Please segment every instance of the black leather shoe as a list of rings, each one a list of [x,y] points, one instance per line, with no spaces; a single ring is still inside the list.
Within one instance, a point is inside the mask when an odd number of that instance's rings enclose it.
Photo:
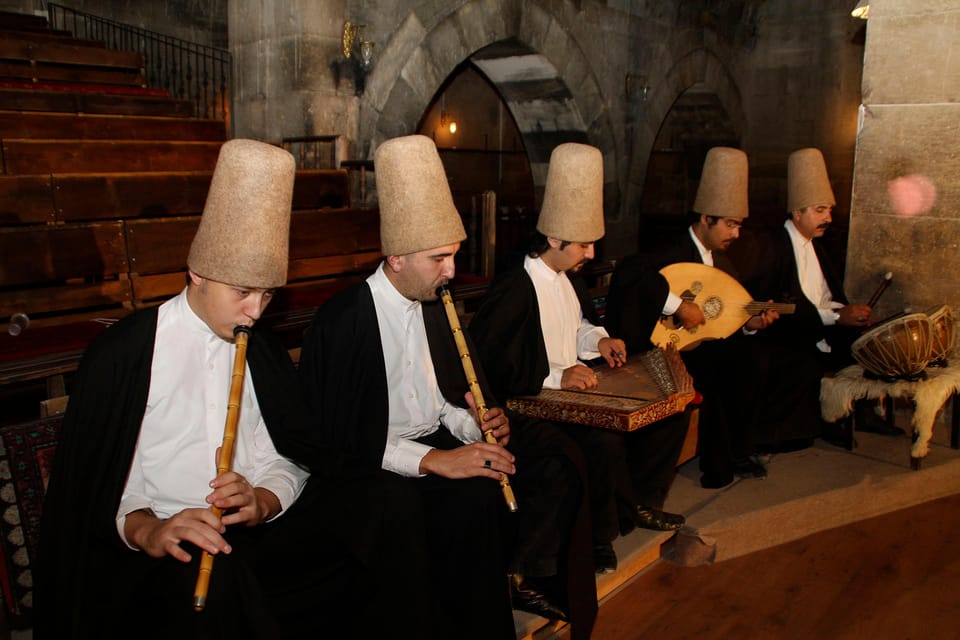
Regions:
[[[617,567],[617,558],[612,543],[603,543],[599,544],[595,544],[593,548],[593,554],[595,566],[595,573],[600,574],[611,573],[615,571]]]
[[[535,614],[546,619],[568,621],[568,614],[547,595],[533,584],[529,579],[525,579],[521,576],[513,575],[511,581],[511,593],[512,609],[520,610]]]
[[[750,457],[734,461],[734,472],[738,477],[745,478],[766,478],[768,474],[766,467],[755,458]]]
[[[634,513],[634,521],[637,527],[654,530],[669,531],[678,529],[685,524],[685,520],[684,516],[667,512],[651,507],[637,506]]]

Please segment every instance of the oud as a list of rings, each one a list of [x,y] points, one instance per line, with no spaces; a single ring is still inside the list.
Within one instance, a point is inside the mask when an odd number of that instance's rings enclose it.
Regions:
[[[670,291],[685,300],[696,304],[701,308],[706,321],[704,325],[687,330],[676,324],[672,316],[661,319],[655,326],[650,341],[663,348],[672,343],[678,350],[691,350],[705,340],[726,338],[742,327],[751,317],[769,309],[782,314],[794,314],[795,304],[753,301],[748,291],[734,278],[720,269],[699,263],[684,262],[668,265],[659,271],[668,281]]]

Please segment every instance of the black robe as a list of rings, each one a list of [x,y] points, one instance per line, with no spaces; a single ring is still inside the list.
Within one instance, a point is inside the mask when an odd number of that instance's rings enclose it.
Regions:
[[[611,541],[621,528],[621,516],[638,504],[658,508],[662,506],[674,478],[676,462],[686,434],[686,419],[678,414],[628,434],[576,425],[559,424],[569,435],[577,440],[590,465],[590,496],[595,542]],[[523,266],[504,273],[492,283],[479,309],[472,319],[469,329],[478,347],[481,359],[496,393],[505,398],[539,393],[549,372],[549,365],[541,326],[538,302],[533,283]],[[572,279],[585,318],[596,323],[596,315],[582,280]]]
[[[704,396],[700,411],[698,442],[699,466],[705,474],[733,479],[735,460],[744,458],[754,452],[755,412],[753,408],[758,388],[758,382],[750,365],[754,358],[752,340],[737,332],[725,339],[705,341],[695,348],[681,353],[684,363],[694,379],[695,388]],[[669,287],[660,269],[671,264],[683,262],[703,263],[702,258],[688,228],[668,235],[649,249],[624,259],[618,264],[612,277],[607,300],[606,326],[612,335],[622,336],[629,350],[635,352],[649,347],[651,334],[668,297]],[[732,263],[723,252],[714,251],[714,266],[737,279],[737,273]]]
[[[815,305],[807,299],[801,288],[796,260],[788,232],[782,227],[758,233],[740,264],[747,287],[759,299],[796,304],[795,313],[781,316],[772,326],[757,335],[763,358],[758,363],[758,374],[765,378],[768,391],[764,396],[759,417],[758,433],[763,436],[765,445],[776,450],[781,444],[808,441],[820,435],[822,430],[819,396],[820,381],[825,372],[838,369],[850,363],[850,346],[857,333],[839,325],[825,326]],[[843,304],[847,303],[840,279],[820,241],[816,238],[813,243],[823,274],[834,300]],[[831,354],[822,353],[816,346],[820,340],[826,340],[832,348]]]
[[[278,637],[275,617],[256,571],[262,535],[284,522],[285,514],[272,525],[257,527],[231,527],[226,536],[235,549],[233,554],[217,556],[208,603],[203,613],[192,612],[191,601],[200,553],[192,547],[193,563],[187,565],[168,557],[157,560],[125,546],[116,530],[116,514],[138,438],[147,401],[158,310],[154,308],[130,315],[103,333],[89,346],[79,369],[64,421],[43,509],[36,571],[35,632],[37,638],[167,637],[228,637],[232,631],[256,637]],[[261,411],[277,451],[307,467],[336,471],[344,462],[310,438],[292,364],[283,346],[271,334],[254,329],[248,344],[247,359]]]
[[[437,476],[406,478],[381,468],[387,435],[389,400],[381,340],[372,293],[364,281],[339,293],[320,308],[306,331],[300,362],[301,381],[312,410],[314,425],[325,442],[343,452],[372,487],[365,507],[369,517],[364,527],[354,532],[354,545],[364,562],[372,568],[370,596],[387,607],[405,608],[395,613],[404,617],[393,624],[400,637],[433,638],[450,637],[503,639],[515,637],[498,521],[506,510],[499,484],[486,478],[451,480]],[[440,302],[423,304],[423,313],[430,351],[441,393],[451,403],[465,408],[464,395],[468,389],[457,349]],[[426,443],[444,448],[460,445],[443,427]]]

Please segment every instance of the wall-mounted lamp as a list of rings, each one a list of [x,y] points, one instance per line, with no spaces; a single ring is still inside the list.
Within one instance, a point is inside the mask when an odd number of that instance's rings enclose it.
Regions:
[[[458,127],[457,123],[446,111],[441,111],[440,124],[442,128],[446,128],[450,134],[456,134]]]
[[[632,74],[628,73],[625,77],[625,96],[629,99],[635,87],[637,90],[638,96],[641,102],[646,102],[649,96],[650,91],[650,87],[647,83],[647,79],[645,75]]]
[[[372,67],[373,53],[375,43],[366,39],[364,33],[365,25],[356,25],[347,20],[343,25],[342,40],[342,52],[345,59],[353,62],[355,91],[357,96],[362,95],[365,88],[365,77]]]
[[[851,12],[851,16],[858,18],[864,19],[864,20],[868,19],[869,10],[870,6],[869,0],[859,0],[854,8]]]

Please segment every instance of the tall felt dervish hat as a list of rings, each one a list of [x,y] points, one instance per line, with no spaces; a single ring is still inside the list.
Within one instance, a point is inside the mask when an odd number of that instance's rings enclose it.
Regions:
[[[557,146],[551,154],[543,201],[536,229],[545,236],[572,242],[594,242],[604,236],[603,195],[603,160],[600,150],[592,146],[576,143],[565,143]]]
[[[466,235],[459,213],[455,207],[445,172],[434,142],[424,135],[412,135],[388,140],[379,146],[374,157],[380,213],[381,246],[383,255],[404,255],[463,241]]]
[[[728,147],[712,147],[706,155],[693,207],[694,212],[704,215],[729,218],[745,218],[749,216],[748,197],[748,156],[741,150]]]
[[[289,230],[296,162],[290,153],[272,145],[248,139],[235,139],[227,142],[221,147],[198,230],[193,240],[187,262],[190,269],[199,276],[234,286],[269,289],[282,286],[287,280],[289,246]]]
[[[824,159],[820,150],[815,148],[805,148],[792,152],[788,159],[788,211],[796,211],[810,206],[827,205],[834,206],[836,202],[830,183]]]

